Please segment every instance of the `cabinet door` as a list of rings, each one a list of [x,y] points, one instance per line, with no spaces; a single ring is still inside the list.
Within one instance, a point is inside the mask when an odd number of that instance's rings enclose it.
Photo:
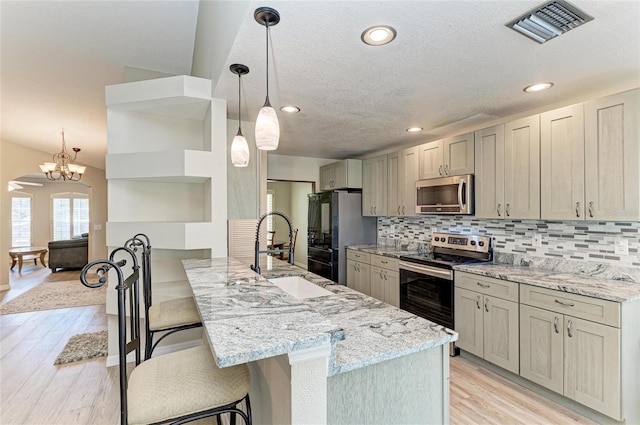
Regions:
[[[639,164],[640,146],[640,117],[640,88],[630,91],[585,103],[585,200],[587,204],[587,220],[607,220],[636,221],[640,219],[640,195],[638,185],[640,178]]]
[[[504,218],[504,125],[499,125],[474,132],[475,134],[475,215],[479,218]]]
[[[388,155],[387,167],[388,169],[388,203],[387,216],[398,216],[402,215],[403,193],[404,187],[401,183],[401,170],[402,150]]]
[[[428,179],[442,177],[444,176],[443,155],[443,140],[429,142],[419,146],[419,179]]]
[[[505,219],[540,219],[540,158],[539,115],[525,118],[510,122],[505,125],[505,169],[504,173]]]
[[[399,308],[400,304],[400,293],[399,272],[397,271],[385,270],[384,279],[385,277],[384,286],[384,301],[389,304],[398,308]]]
[[[332,189],[338,189],[347,188],[349,187],[347,179],[347,161],[341,161],[334,164],[332,168],[333,172],[333,180]]]
[[[348,288],[356,290],[358,276],[357,275],[358,271],[357,268],[358,262],[351,260],[347,260],[346,284]]]
[[[362,169],[363,174],[362,183],[362,216],[374,216],[373,205],[374,199],[374,177],[373,173],[374,169],[374,163],[372,159],[363,160]]]
[[[541,114],[540,122],[541,156],[540,168],[541,172],[541,206],[541,218],[553,220],[583,220],[585,215],[584,194],[584,128],[583,105],[579,104]]]
[[[564,319],[563,315],[549,311],[520,304],[520,375],[525,378],[558,393],[563,394],[563,373],[564,369],[563,350],[563,339]]]
[[[416,181],[418,180],[419,158],[419,150],[417,146],[415,147],[402,150],[399,184],[400,182],[399,189],[402,193],[401,212],[403,216],[416,216]]]
[[[384,287],[385,283],[384,280],[383,269],[375,266],[370,266],[370,296],[384,302]]]
[[[455,331],[459,333],[459,338],[455,345],[479,357],[483,357],[483,312],[482,308],[483,298],[481,294],[476,292],[456,287],[454,291],[454,299]]]
[[[375,216],[387,216],[387,206],[388,202],[387,195],[387,155],[382,155],[373,159],[373,171],[372,175],[373,185],[373,195],[374,199],[373,206],[373,211]]]
[[[446,176],[451,176],[469,174],[474,174],[474,133],[472,132],[445,139],[443,140],[443,157],[444,171]]]
[[[331,164],[320,167],[320,187],[321,191],[330,190],[332,189],[332,184],[334,179],[333,166],[334,165]]]
[[[370,265],[365,263],[358,263],[356,278],[356,290],[366,295],[371,295],[370,270]]]
[[[564,362],[565,366],[564,377],[564,390],[565,396],[604,414],[618,420],[622,419],[620,409],[620,329],[607,326],[565,315]]]
[[[518,303],[504,300],[498,298],[485,296],[483,302],[484,316],[483,320],[484,340],[483,344],[484,348],[484,359],[514,373],[519,374],[519,332]]]

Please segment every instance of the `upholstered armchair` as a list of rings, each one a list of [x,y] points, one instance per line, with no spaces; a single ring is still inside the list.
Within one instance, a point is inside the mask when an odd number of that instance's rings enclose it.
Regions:
[[[48,243],[49,257],[49,267],[54,274],[58,268],[83,268],[88,262],[88,234],[85,233],[78,237],[67,240],[52,241]]]

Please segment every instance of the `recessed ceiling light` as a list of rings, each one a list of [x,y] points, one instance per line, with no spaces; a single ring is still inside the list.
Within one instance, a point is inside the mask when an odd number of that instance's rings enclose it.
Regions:
[[[523,89],[523,91],[530,93],[532,92],[536,92],[548,89],[552,87],[553,83],[549,82],[546,82],[542,83],[538,83],[528,86]]]
[[[409,133],[417,133],[422,131],[424,129],[421,127],[409,127],[411,128],[407,128],[405,131]]]
[[[363,42],[369,45],[376,46],[384,45],[389,43],[395,39],[396,35],[395,29],[389,26],[385,25],[377,25],[366,29],[362,34],[361,38]]]
[[[300,112],[300,108],[295,106],[283,106],[279,108],[282,112],[291,113],[295,113]]]

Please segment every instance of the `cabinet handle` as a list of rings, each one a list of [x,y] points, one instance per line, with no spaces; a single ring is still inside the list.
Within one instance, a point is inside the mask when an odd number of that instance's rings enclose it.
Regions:
[[[591,202],[589,202],[588,207],[589,216],[592,217],[594,217],[593,208],[594,204],[591,200]]]
[[[397,208],[398,215],[399,214],[401,214],[401,209],[399,205]]]
[[[509,209],[510,205],[508,202],[505,206],[505,213],[508,218],[510,215]]]
[[[500,213],[501,206],[500,202],[497,206],[497,213],[498,217],[501,217],[501,211]]]
[[[563,302],[557,299],[554,299],[555,303],[565,306],[574,307],[575,305],[576,304],[572,303]]]
[[[373,215],[373,207],[370,207],[370,214]]]
[[[405,215],[405,206],[402,206],[402,214]]]
[[[573,337],[572,326],[572,322],[570,319],[568,322],[567,329],[568,335],[569,337]]]
[[[554,327],[555,333],[559,334],[559,325],[558,327],[559,322],[559,318],[556,316],[554,319]]]
[[[488,304],[489,300],[489,298],[485,298],[484,307],[485,307],[485,311],[488,312],[489,312]]]
[[[439,167],[439,175],[442,176],[443,176],[443,168],[441,164]]]
[[[449,175],[450,171],[449,172],[449,168],[447,164],[445,164],[444,169],[445,175]]]
[[[387,279],[388,281],[386,273],[384,276],[384,280],[386,281]]]
[[[483,284],[479,282],[476,282],[478,286],[485,288],[490,288],[490,285],[486,284]]]
[[[381,260],[381,263],[384,264],[388,264],[388,261],[384,260]]]
[[[383,279],[383,275],[381,271],[379,274],[380,276],[381,281]]]
[[[580,218],[580,202],[578,202],[580,201],[576,202],[576,210],[575,208],[576,213],[576,217]]]
[[[482,308],[480,306],[480,296],[477,296],[476,299],[476,304],[478,309]]]
[[[377,206],[374,206],[374,214],[377,214]]]

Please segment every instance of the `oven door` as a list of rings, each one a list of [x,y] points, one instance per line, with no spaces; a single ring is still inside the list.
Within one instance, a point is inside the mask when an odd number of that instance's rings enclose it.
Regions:
[[[407,311],[453,330],[454,326],[454,295],[453,272],[450,270],[401,261],[399,266],[400,276],[400,308]]]

